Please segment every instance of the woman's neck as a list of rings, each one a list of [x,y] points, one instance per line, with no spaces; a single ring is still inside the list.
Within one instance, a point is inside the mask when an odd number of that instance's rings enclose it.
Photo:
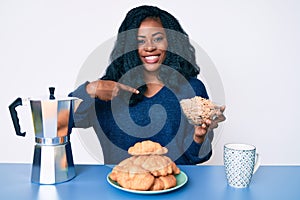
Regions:
[[[151,97],[158,93],[163,87],[164,86],[163,82],[158,79],[157,74],[153,74],[155,73],[151,74],[147,74],[147,76],[144,76],[146,85],[147,85],[147,89],[145,93],[143,94],[147,97]]]
[[[153,83],[147,83],[147,89],[144,94],[147,97],[151,97],[158,93],[164,86],[164,84],[162,83],[155,83],[151,82]]]

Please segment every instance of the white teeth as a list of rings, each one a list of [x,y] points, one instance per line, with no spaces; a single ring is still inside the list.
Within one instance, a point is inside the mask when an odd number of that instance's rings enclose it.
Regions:
[[[144,58],[147,60],[154,60],[158,58],[158,56],[148,56]]]

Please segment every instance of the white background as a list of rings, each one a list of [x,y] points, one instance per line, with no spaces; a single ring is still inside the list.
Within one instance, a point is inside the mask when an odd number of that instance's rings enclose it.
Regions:
[[[20,162],[31,163],[32,159],[34,143],[34,135],[29,131],[25,138],[16,136],[12,124],[7,107],[16,97],[30,97],[46,95],[49,86],[55,86],[58,94],[66,95],[73,90],[79,71],[91,53],[104,42],[116,35],[118,27],[128,11],[135,6],[145,4],[157,5],[175,15],[191,38],[204,50],[213,62],[221,78],[224,88],[227,108],[226,113],[227,119],[216,138],[213,157],[207,164],[221,165],[223,161],[222,157],[223,145],[229,142],[241,142],[255,144],[262,158],[262,165],[300,165],[300,135],[299,128],[300,110],[300,83],[299,79],[300,69],[300,61],[299,57],[300,47],[300,3],[296,0],[265,0],[193,1],[189,0],[155,1],[130,0],[124,1],[111,0],[106,2],[94,0],[74,1],[1,0],[0,5],[0,79],[1,83],[0,118],[1,137],[0,142],[0,162]],[[75,130],[71,136],[74,160],[75,163],[98,163],[90,153],[87,145],[81,143],[80,134]],[[109,58],[105,56],[105,63]],[[27,124],[23,122],[23,128]]]

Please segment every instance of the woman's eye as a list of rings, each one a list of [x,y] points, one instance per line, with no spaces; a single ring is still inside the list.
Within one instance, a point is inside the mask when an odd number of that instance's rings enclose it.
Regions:
[[[161,37],[158,37],[154,39],[154,42],[159,42],[163,40],[165,38]]]
[[[145,41],[144,40],[140,40],[138,39],[137,41],[138,45],[141,45],[145,43]]]

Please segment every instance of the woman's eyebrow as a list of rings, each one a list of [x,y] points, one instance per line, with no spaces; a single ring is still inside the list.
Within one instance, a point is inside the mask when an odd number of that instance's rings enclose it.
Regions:
[[[164,35],[164,33],[162,32],[157,32],[151,35],[154,36],[161,34]]]
[[[162,32],[157,32],[152,34],[153,37],[160,34],[164,35],[164,33]],[[145,38],[147,37],[143,35],[139,35],[136,37]]]

